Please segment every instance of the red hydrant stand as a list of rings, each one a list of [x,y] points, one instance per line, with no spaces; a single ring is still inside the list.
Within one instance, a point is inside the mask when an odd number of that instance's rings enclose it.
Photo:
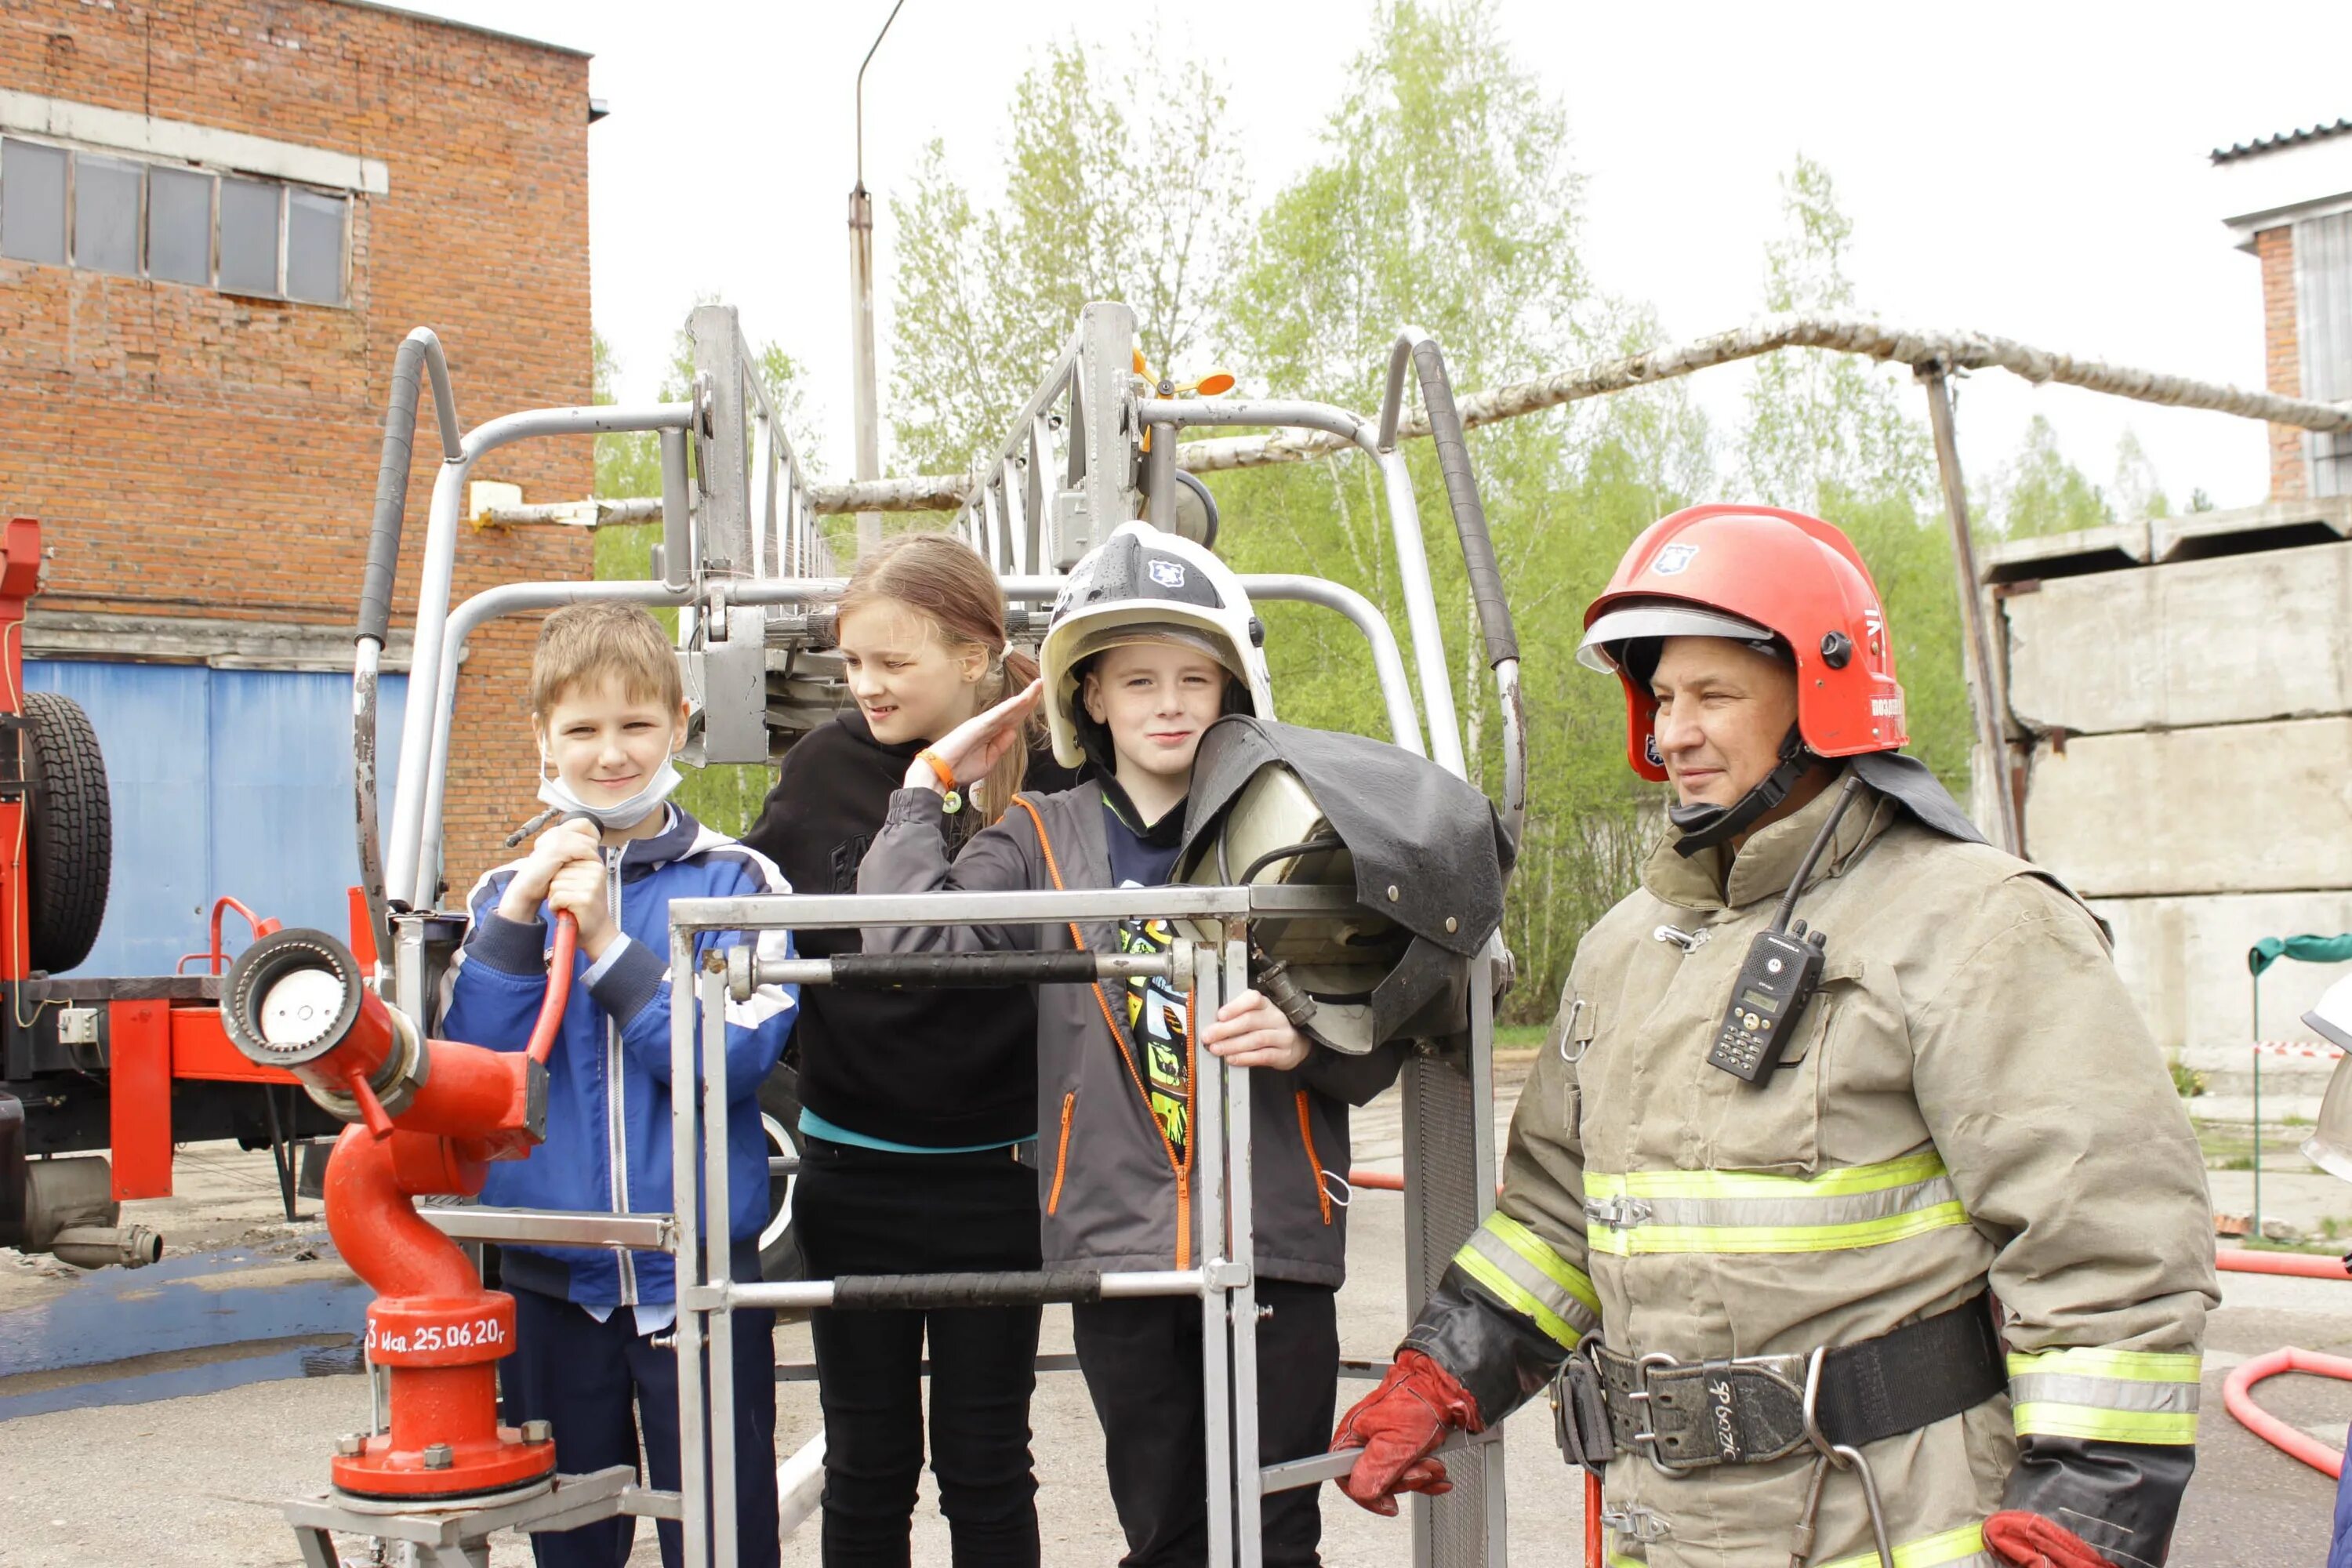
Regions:
[[[531,1442],[497,1421],[496,1363],[515,1348],[515,1302],[510,1294],[485,1289],[461,1247],[415,1215],[412,1198],[430,1193],[478,1194],[485,1173],[485,1162],[462,1157],[454,1139],[403,1130],[378,1141],[364,1125],[353,1125],[339,1140],[327,1173],[329,1228],[348,1265],[381,1294],[368,1310],[366,1358],[388,1371],[390,1430],[363,1438],[356,1454],[338,1454],[331,1462],[332,1484],[343,1492],[373,1499],[445,1501],[511,1490],[552,1475],[556,1461],[552,1440]],[[437,1068],[448,1043],[432,1042]]]
[[[486,1289],[461,1247],[416,1214],[415,1197],[478,1194],[490,1161],[525,1157],[544,1135],[547,1056],[568,996],[577,931],[569,915],[557,919],[546,1001],[526,1050],[502,1051],[446,1040],[423,1040],[372,991],[348,949],[321,931],[276,932],[241,953],[224,987],[224,1026],[247,1056],[293,1070],[320,1101],[350,1120],[330,1159],[324,1193],[328,1228],[346,1264],[379,1294],[368,1311],[366,1358],[388,1373],[389,1430],[344,1439],[331,1466],[337,1490],[381,1505],[444,1506],[539,1489],[555,1474],[555,1444],[543,1426],[530,1436],[499,1424],[496,1363],[515,1348],[516,1303],[509,1293]]]

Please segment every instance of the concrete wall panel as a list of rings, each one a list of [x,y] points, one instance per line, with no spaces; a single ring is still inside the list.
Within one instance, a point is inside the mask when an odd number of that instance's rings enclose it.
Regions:
[[[2352,887],[2352,719],[2332,717],[2195,730],[2073,737],[2061,754],[2046,741],[2036,751],[2027,800],[2027,849],[2086,897],[2285,891]]]
[[[2246,1043],[2252,1037],[2247,952],[2259,938],[2304,934],[2333,935],[2352,930],[2352,890],[2322,892],[2108,899],[2092,900],[2092,906],[2114,928],[2116,966],[2159,1043],[2168,1050]],[[2352,972],[2352,965],[2318,965],[2282,959],[2263,976],[2262,1036],[2273,1041],[2315,1038],[2299,1021],[2328,984]]]
[[[2034,592],[2005,597],[2011,706],[2032,726],[2091,734],[2338,713],[2352,708],[2352,543],[2336,543],[2047,580]]]

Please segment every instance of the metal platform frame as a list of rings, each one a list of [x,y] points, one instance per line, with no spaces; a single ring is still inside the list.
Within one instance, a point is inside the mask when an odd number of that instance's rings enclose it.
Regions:
[[[774,748],[776,689],[794,702],[795,662],[822,648],[822,602],[838,591],[800,465],[730,307],[699,307],[689,321],[698,374],[686,403],[523,411],[461,433],[446,367],[430,331],[413,332],[396,363],[367,587],[385,605],[401,530],[417,395],[430,387],[443,453],[428,513],[415,632],[409,702],[390,832],[380,847],[374,799],[376,679],[385,616],[363,606],[354,679],[355,784],[363,881],[380,952],[379,982],[410,1016],[434,1023],[438,975],[463,931],[463,910],[440,910],[443,815],[457,670],[467,636],[496,617],[594,599],[677,606],[697,762],[765,763]],[[1318,604],[1343,615],[1365,636],[1393,742],[1467,776],[1415,491],[1397,441],[1408,370],[1415,371],[1435,434],[1503,716],[1503,816],[1515,834],[1525,807],[1526,750],[1517,654],[1442,355],[1429,336],[1408,329],[1395,342],[1379,419],[1303,401],[1154,399],[1130,369],[1135,318],[1123,304],[1093,303],[956,520],[955,530],[997,568],[1019,628],[1037,630],[1068,566],[1129,519],[1172,522],[1175,437],[1187,426],[1270,426],[1335,433],[1380,466],[1417,679],[1380,611],[1345,585],[1288,574],[1244,576],[1253,598]],[[667,1250],[677,1262],[680,1355],[730,1364],[734,1309],[876,1306],[874,1280],[751,1284],[729,1279],[727,1236],[698,1234],[697,1214],[728,1212],[724,955],[693,961],[704,932],[1170,916],[1216,931],[1176,975],[1209,1006],[1247,983],[1246,923],[1255,914],[1326,912],[1312,894],[1265,887],[682,900],[672,904],[672,974],[693,983],[702,1006],[674,1011],[672,1074],[702,1092],[673,1096],[675,1213],[589,1216],[435,1209],[434,1217],[471,1240],[567,1242]],[[1247,1075],[1202,1050],[1196,1071],[1205,1094],[1195,1228],[1212,1255],[1184,1271],[997,1277],[1028,1301],[1182,1294],[1202,1301],[1213,1563],[1255,1568],[1262,1495],[1346,1473],[1345,1455],[1256,1465],[1255,1300],[1252,1268]],[[505,584],[450,606],[467,477],[488,452],[530,437],[654,431],[664,469],[663,542],[649,580]],[[1474,959],[1468,1031],[1417,1044],[1404,1071],[1408,1315],[1493,1205],[1492,1000],[1507,961],[1497,937]],[[680,1377],[681,1492],[666,1494],[583,1477],[497,1509],[499,1528],[566,1528],[621,1511],[679,1518],[694,1568],[732,1568],[735,1558],[730,1381]],[[1506,1559],[1499,1433],[1451,1455],[1452,1493],[1412,1499],[1415,1564],[1497,1568]],[[444,1513],[395,1527],[331,1498],[289,1505],[298,1531],[359,1530],[467,1562],[485,1532]],[[904,1280],[890,1305],[916,1305]]]

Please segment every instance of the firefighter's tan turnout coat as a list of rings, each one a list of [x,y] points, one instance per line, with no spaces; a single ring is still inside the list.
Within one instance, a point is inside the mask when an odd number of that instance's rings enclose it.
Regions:
[[[1835,784],[1786,820],[1685,860],[1665,843],[1647,860],[1641,885],[1580,942],[1559,1015],[1516,1110],[1498,1211],[1465,1247],[1409,1340],[1465,1381],[1489,1423],[1542,1384],[1544,1354],[1556,1365],[1588,1333],[1628,1356],[1661,1352],[1682,1360],[1801,1352],[1868,1340],[1991,1289],[2007,1352],[2009,1396],[1867,1447],[1900,1568],[1988,1563],[1980,1525],[1997,1509],[2021,1507],[2056,1519],[2121,1564],[2160,1561],[2193,1457],[2202,1320],[2217,1295],[2203,1164],[2184,1108],[2089,911],[2024,861],[1926,828],[1892,798],[1866,790],[1849,808],[1794,912],[1827,936],[1824,978],[1780,1068],[1754,1087],[1705,1062],[1743,960],[1834,802]],[[1748,1568],[1790,1562],[1813,1460],[1807,1455],[1671,1474],[1621,1450],[1604,1478],[1612,1562],[1663,1568]],[[1859,1480],[1831,1470],[1808,1563],[1876,1563]],[[1496,1349],[1498,1316],[1516,1351]]]

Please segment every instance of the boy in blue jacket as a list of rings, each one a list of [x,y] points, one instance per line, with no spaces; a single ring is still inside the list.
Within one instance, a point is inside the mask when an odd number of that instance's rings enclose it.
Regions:
[[[486,1205],[592,1212],[665,1212],[672,1209],[670,900],[790,891],[773,863],[668,804],[688,715],[674,652],[657,624],[638,606],[585,602],[549,615],[534,652],[530,698],[547,805],[595,818],[602,834],[573,817],[541,836],[530,856],[485,874],[467,900],[473,923],[446,980],[443,1034],[498,1049],[523,1049],[546,991],[552,910],[573,914],[580,937],[569,1005],[549,1061],[547,1141],[525,1161],[493,1163],[481,1196]],[[502,1368],[506,1420],[551,1422],[560,1471],[574,1474],[640,1460],[656,1489],[679,1487],[674,1267],[667,1254],[577,1247],[502,1247],[502,1283],[517,1300],[517,1349]],[[754,1280],[769,1184],[756,1093],[781,1055],[794,1015],[793,989],[768,986],[726,1010],[734,1278]],[[736,1486],[740,1563],[755,1568],[778,1563],[772,1312],[735,1311]],[[538,1564],[607,1568],[627,1562],[633,1521],[625,1518],[531,1537]],[[683,1551],[677,1524],[659,1526],[662,1561],[675,1568]],[[788,933],[761,933],[761,956],[790,956]],[[698,948],[730,945],[742,936],[704,935]]]

